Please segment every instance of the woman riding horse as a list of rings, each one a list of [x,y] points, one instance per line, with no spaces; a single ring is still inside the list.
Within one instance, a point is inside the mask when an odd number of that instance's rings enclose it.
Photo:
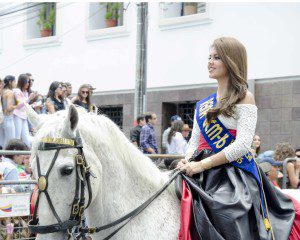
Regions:
[[[244,239],[298,239],[300,232],[295,231],[300,222],[295,221],[295,208],[291,200],[276,189],[271,185],[264,174],[260,172],[250,151],[257,120],[257,109],[253,96],[247,89],[247,56],[245,47],[236,39],[223,37],[215,40],[210,48],[208,63],[209,77],[217,80],[218,84],[217,92],[198,102],[196,108],[192,135],[186,157],[178,164],[177,169],[185,171],[187,176],[183,178],[191,190],[193,197],[194,225],[190,226],[190,232],[180,232],[186,237],[181,239],[211,239],[215,240]],[[181,212],[185,214],[184,207],[191,207],[184,204]],[[182,216],[183,223],[188,216]],[[194,161],[195,158],[201,161]]]

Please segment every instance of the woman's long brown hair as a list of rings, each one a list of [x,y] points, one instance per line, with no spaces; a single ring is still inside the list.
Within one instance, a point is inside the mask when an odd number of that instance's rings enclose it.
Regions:
[[[81,96],[81,91],[83,88],[87,88],[88,90],[88,94],[86,98],[86,101],[90,112],[92,110],[92,106],[90,96],[90,90],[89,92],[90,86],[88,84],[84,84],[80,86],[78,91],[77,98],[78,99],[81,101],[84,99]]]
[[[214,48],[226,67],[228,72],[229,82],[227,90],[227,95],[219,102],[215,108],[211,109],[207,112],[207,120],[209,123],[219,115],[221,114],[227,117],[232,117],[234,113],[234,108],[236,104],[245,98],[247,91],[248,86],[247,81],[247,55],[245,47],[239,41],[234,38],[224,37],[220,37],[222,38],[215,39],[210,48]]]

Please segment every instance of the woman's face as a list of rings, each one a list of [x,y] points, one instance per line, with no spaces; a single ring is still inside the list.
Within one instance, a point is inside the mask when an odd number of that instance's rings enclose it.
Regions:
[[[255,135],[253,139],[253,145],[256,149],[257,148],[260,146],[261,142],[260,137],[257,135]]]
[[[87,88],[83,88],[80,90],[80,94],[82,98],[87,98],[89,93],[89,89]]]
[[[62,86],[62,94],[65,95],[67,90],[65,86]]]
[[[62,86],[60,84],[57,89],[55,91],[59,97],[60,96],[61,96],[63,92],[62,90]]]
[[[268,175],[269,175],[269,179],[272,181],[276,181],[278,178],[278,169],[274,166],[272,166],[270,171]]]
[[[208,60],[208,65],[209,77],[215,79],[221,79],[227,76],[228,74],[227,67],[226,69],[225,65],[218,54],[214,47],[213,47],[211,48],[210,49],[210,54]]]
[[[17,81],[15,80],[14,79],[11,83],[12,88],[16,88],[17,86]]]
[[[28,90],[30,83],[29,85],[29,81],[28,79],[25,83],[24,81],[23,88],[23,89]]]

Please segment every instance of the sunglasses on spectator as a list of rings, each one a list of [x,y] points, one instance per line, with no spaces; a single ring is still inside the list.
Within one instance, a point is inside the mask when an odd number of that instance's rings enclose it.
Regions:
[[[88,94],[90,92],[88,91],[81,91],[82,94]]]

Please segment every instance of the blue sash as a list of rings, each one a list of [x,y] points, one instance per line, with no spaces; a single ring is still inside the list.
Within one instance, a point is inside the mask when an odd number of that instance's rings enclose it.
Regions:
[[[215,107],[217,102],[216,93],[215,93],[200,101],[196,104],[196,119],[202,134],[206,141],[212,149],[215,154],[221,151],[230,144],[235,141],[234,137],[229,131],[221,122],[218,118],[211,121],[209,125],[206,119],[206,114],[208,110]],[[265,201],[263,189],[262,185],[259,171],[252,154],[249,151],[247,154],[240,158],[235,161],[231,162],[232,165],[252,174],[256,181],[259,187],[262,209],[264,220],[268,218]]]

